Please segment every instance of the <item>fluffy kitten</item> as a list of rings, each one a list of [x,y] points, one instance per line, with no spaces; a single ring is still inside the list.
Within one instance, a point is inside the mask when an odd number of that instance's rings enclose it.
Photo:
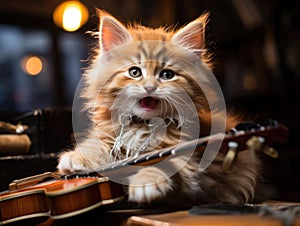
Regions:
[[[207,14],[202,16],[178,30],[162,28],[153,29],[138,25],[134,25],[126,27],[112,16],[103,11],[99,11],[100,18],[99,41],[99,46],[89,68],[84,75],[85,85],[82,95],[86,100],[86,106],[89,110],[93,126],[90,131],[88,137],[73,150],[62,154],[59,161],[58,170],[63,174],[96,168],[100,165],[124,158],[130,157],[153,150],[176,145],[179,141],[193,139],[193,135],[200,136],[209,135],[211,131],[212,115],[210,101],[218,97],[210,83],[211,75],[208,55],[205,50],[204,33],[207,20]],[[165,170],[155,166],[140,168],[137,173],[127,178],[129,200],[140,204],[153,202],[159,200],[175,200],[179,201],[181,196],[188,204],[221,202],[232,203],[244,203],[253,199],[258,173],[258,161],[250,155],[248,151],[242,151],[238,156],[235,163],[229,171],[222,171],[221,166],[224,156],[220,154],[215,158],[213,163],[203,171],[199,170],[199,157],[195,154],[192,158],[182,156],[171,159],[168,163],[170,168],[174,167],[180,170],[170,178]],[[238,124],[238,119],[232,115],[226,118],[216,117],[219,124],[226,123],[226,131]],[[158,122],[163,124],[160,130],[151,129],[152,119],[162,119]],[[193,131],[192,125],[199,123],[200,131]]]

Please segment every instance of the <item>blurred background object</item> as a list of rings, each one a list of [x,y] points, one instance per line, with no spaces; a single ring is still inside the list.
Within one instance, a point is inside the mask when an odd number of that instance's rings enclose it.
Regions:
[[[73,1],[67,0],[58,5],[54,10],[52,16],[53,14],[53,20],[56,25],[60,27],[69,32],[72,32],[77,30],[84,25],[87,21],[89,16],[89,12],[85,5],[80,2],[79,0]]]
[[[299,106],[300,88],[300,2],[295,0],[268,0],[264,1],[254,0],[222,0],[218,1],[174,0],[89,0],[73,1],[51,0],[11,0],[0,2],[0,119],[9,121],[23,113],[38,108],[71,108],[74,94],[82,73],[82,69],[88,65],[87,61],[90,51],[98,42],[86,31],[97,31],[98,21],[95,8],[99,8],[107,11],[122,21],[127,23],[135,21],[144,25],[153,27],[176,24],[178,27],[196,18],[204,12],[210,12],[210,21],[207,27],[207,44],[214,57],[214,72],[222,87],[229,108],[257,121],[263,121],[272,117],[290,128],[290,142],[282,151],[280,157],[276,160],[268,160],[268,166],[265,173],[267,175],[262,190],[267,197],[289,201],[300,201],[300,146],[299,142],[300,130],[300,110]],[[81,11],[90,16],[81,16],[72,29],[63,29],[63,12],[66,2],[77,2],[87,8]],[[54,19],[55,14],[60,15],[59,19]],[[55,22],[61,25],[56,26]]]

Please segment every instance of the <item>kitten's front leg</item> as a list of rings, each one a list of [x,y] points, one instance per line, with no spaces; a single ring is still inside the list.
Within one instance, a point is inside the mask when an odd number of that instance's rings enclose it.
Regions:
[[[129,177],[129,200],[133,202],[142,203],[151,203],[152,201],[160,199],[166,196],[166,194],[172,190],[172,181],[166,173],[156,167],[148,167],[142,169],[137,173]]]
[[[60,173],[65,174],[82,171],[83,170],[91,170],[96,168],[100,165],[109,162],[109,153],[107,149],[107,145],[102,144],[97,137],[89,137],[84,141],[77,146],[73,151],[69,151],[61,154],[57,168]]]
[[[87,170],[93,168],[93,164],[96,168],[98,164],[92,160],[92,161],[87,157],[85,157],[89,155],[83,155],[80,147],[79,147],[75,149],[76,150],[66,152],[62,154],[61,155],[59,159],[59,163],[57,167],[58,171],[63,174],[67,174],[84,170]],[[89,152],[86,149],[85,152]]]

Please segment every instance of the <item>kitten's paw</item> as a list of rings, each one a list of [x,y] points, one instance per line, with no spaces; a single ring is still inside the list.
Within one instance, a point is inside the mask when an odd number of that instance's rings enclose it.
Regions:
[[[78,172],[87,169],[86,162],[86,161],[82,155],[79,151],[72,151],[64,153],[60,156],[59,163],[57,167],[58,171],[63,174],[67,174],[75,172]]]
[[[168,192],[172,190],[172,181],[166,173],[159,169],[155,167],[148,167],[141,170],[136,174],[130,177],[129,178],[129,200],[134,202],[141,203],[150,203],[155,200],[163,198]]]

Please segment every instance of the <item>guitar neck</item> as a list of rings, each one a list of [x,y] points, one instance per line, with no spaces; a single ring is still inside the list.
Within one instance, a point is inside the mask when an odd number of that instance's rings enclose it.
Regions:
[[[282,143],[286,142],[288,132],[287,128],[279,124],[274,126],[260,127],[259,129],[255,129],[236,131],[233,134],[229,133],[230,134],[219,133],[209,136],[190,141],[179,143],[174,146],[158,150],[154,150],[150,152],[139,155],[134,157],[130,157],[125,159],[103,165],[92,171],[85,171],[80,173],[80,175],[104,174],[111,173],[116,170],[119,170],[127,166],[145,166],[155,164],[160,162],[170,157],[171,158],[182,155],[191,155],[195,152],[201,156],[205,150],[205,147],[209,144],[213,144],[218,142],[221,144],[218,152],[226,155],[229,150],[229,143],[233,142],[237,144],[236,151],[239,152],[247,149],[247,141],[252,137],[261,137],[265,141],[264,146],[271,145],[277,142]]]
[[[178,156],[182,154],[187,154],[187,152],[192,152],[195,148],[199,149],[196,151],[200,152],[200,147],[205,147],[209,139],[208,138],[210,137],[205,137],[200,139],[179,143],[174,146],[162,149],[150,151],[150,152],[142,154],[137,156],[131,157],[115,162],[108,164],[101,168],[100,166],[100,170],[101,172],[128,165],[144,166],[154,164],[163,160],[170,156],[175,157],[173,156]],[[209,138],[211,139],[217,138],[224,135],[220,134],[216,134],[212,136]]]

